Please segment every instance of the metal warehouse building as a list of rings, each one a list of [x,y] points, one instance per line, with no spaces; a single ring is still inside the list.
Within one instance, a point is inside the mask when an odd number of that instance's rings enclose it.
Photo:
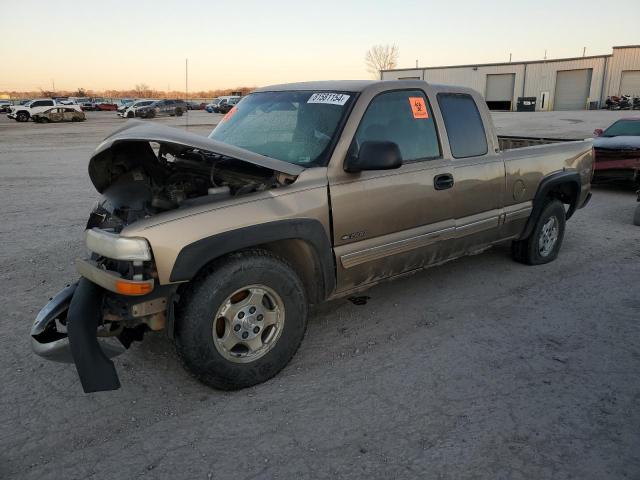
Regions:
[[[381,72],[381,79],[422,79],[432,83],[458,85],[472,88],[483,93],[490,108],[496,110],[515,110],[519,98],[535,97],[535,110],[564,110],[595,109],[603,105],[608,96],[628,94],[634,96],[640,96],[640,45],[613,47],[613,54],[548,60],[468,65],[387,70]]]

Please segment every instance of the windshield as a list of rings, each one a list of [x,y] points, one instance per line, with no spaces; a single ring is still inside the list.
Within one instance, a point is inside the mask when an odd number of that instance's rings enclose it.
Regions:
[[[135,107],[139,107],[149,105],[155,102],[153,101],[138,101],[140,102],[136,102],[131,106]]]
[[[616,122],[609,127],[604,131],[602,136],[606,137],[621,136],[640,136],[640,120],[621,120]]]
[[[245,97],[229,112],[212,132],[209,137],[263,155],[302,166],[325,165],[330,153],[330,146],[340,123],[355,95],[340,92],[286,91],[284,92],[263,92],[251,94]]]

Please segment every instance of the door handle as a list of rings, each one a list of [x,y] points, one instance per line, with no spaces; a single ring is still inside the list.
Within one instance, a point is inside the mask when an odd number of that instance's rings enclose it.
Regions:
[[[437,190],[442,190],[451,188],[454,184],[454,180],[452,174],[446,173],[448,174],[441,174],[434,177],[434,188]]]

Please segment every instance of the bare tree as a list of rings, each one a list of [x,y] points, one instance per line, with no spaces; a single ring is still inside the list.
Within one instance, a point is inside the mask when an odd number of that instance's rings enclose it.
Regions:
[[[87,95],[86,91],[82,88],[78,88],[76,92],[74,92],[74,95],[78,97],[83,97],[87,96]]]
[[[365,62],[367,69],[375,78],[379,78],[381,70],[386,70],[394,68],[397,64],[397,60],[399,55],[399,48],[395,45],[390,45],[375,45],[368,50],[365,56]]]
[[[147,84],[143,83],[139,84],[135,84],[134,90],[136,93],[138,97],[147,96],[149,96],[150,92],[150,88]]]

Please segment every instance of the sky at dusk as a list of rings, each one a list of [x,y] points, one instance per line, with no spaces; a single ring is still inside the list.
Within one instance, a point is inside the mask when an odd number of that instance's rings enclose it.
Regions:
[[[135,84],[144,83],[155,89],[185,90],[185,58],[189,58],[189,91],[311,80],[370,78],[364,63],[364,53],[374,44],[397,44],[400,52],[398,67],[429,66],[508,61],[511,52],[514,60],[542,59],[546,48],[549,58],[580,56],[585,46],[588,55],[609,54],[613,45],[640,44],[640,4],[639,0],[604,1],[460,1],[438,2],[410,0],[378,1],[332,1],[311,2],[282,0],[206,1],[183,0],[179,1],[1,0],[3,24],[0,46],[0,91],[50,89],[54,80],[56,89],[131,89]]]

